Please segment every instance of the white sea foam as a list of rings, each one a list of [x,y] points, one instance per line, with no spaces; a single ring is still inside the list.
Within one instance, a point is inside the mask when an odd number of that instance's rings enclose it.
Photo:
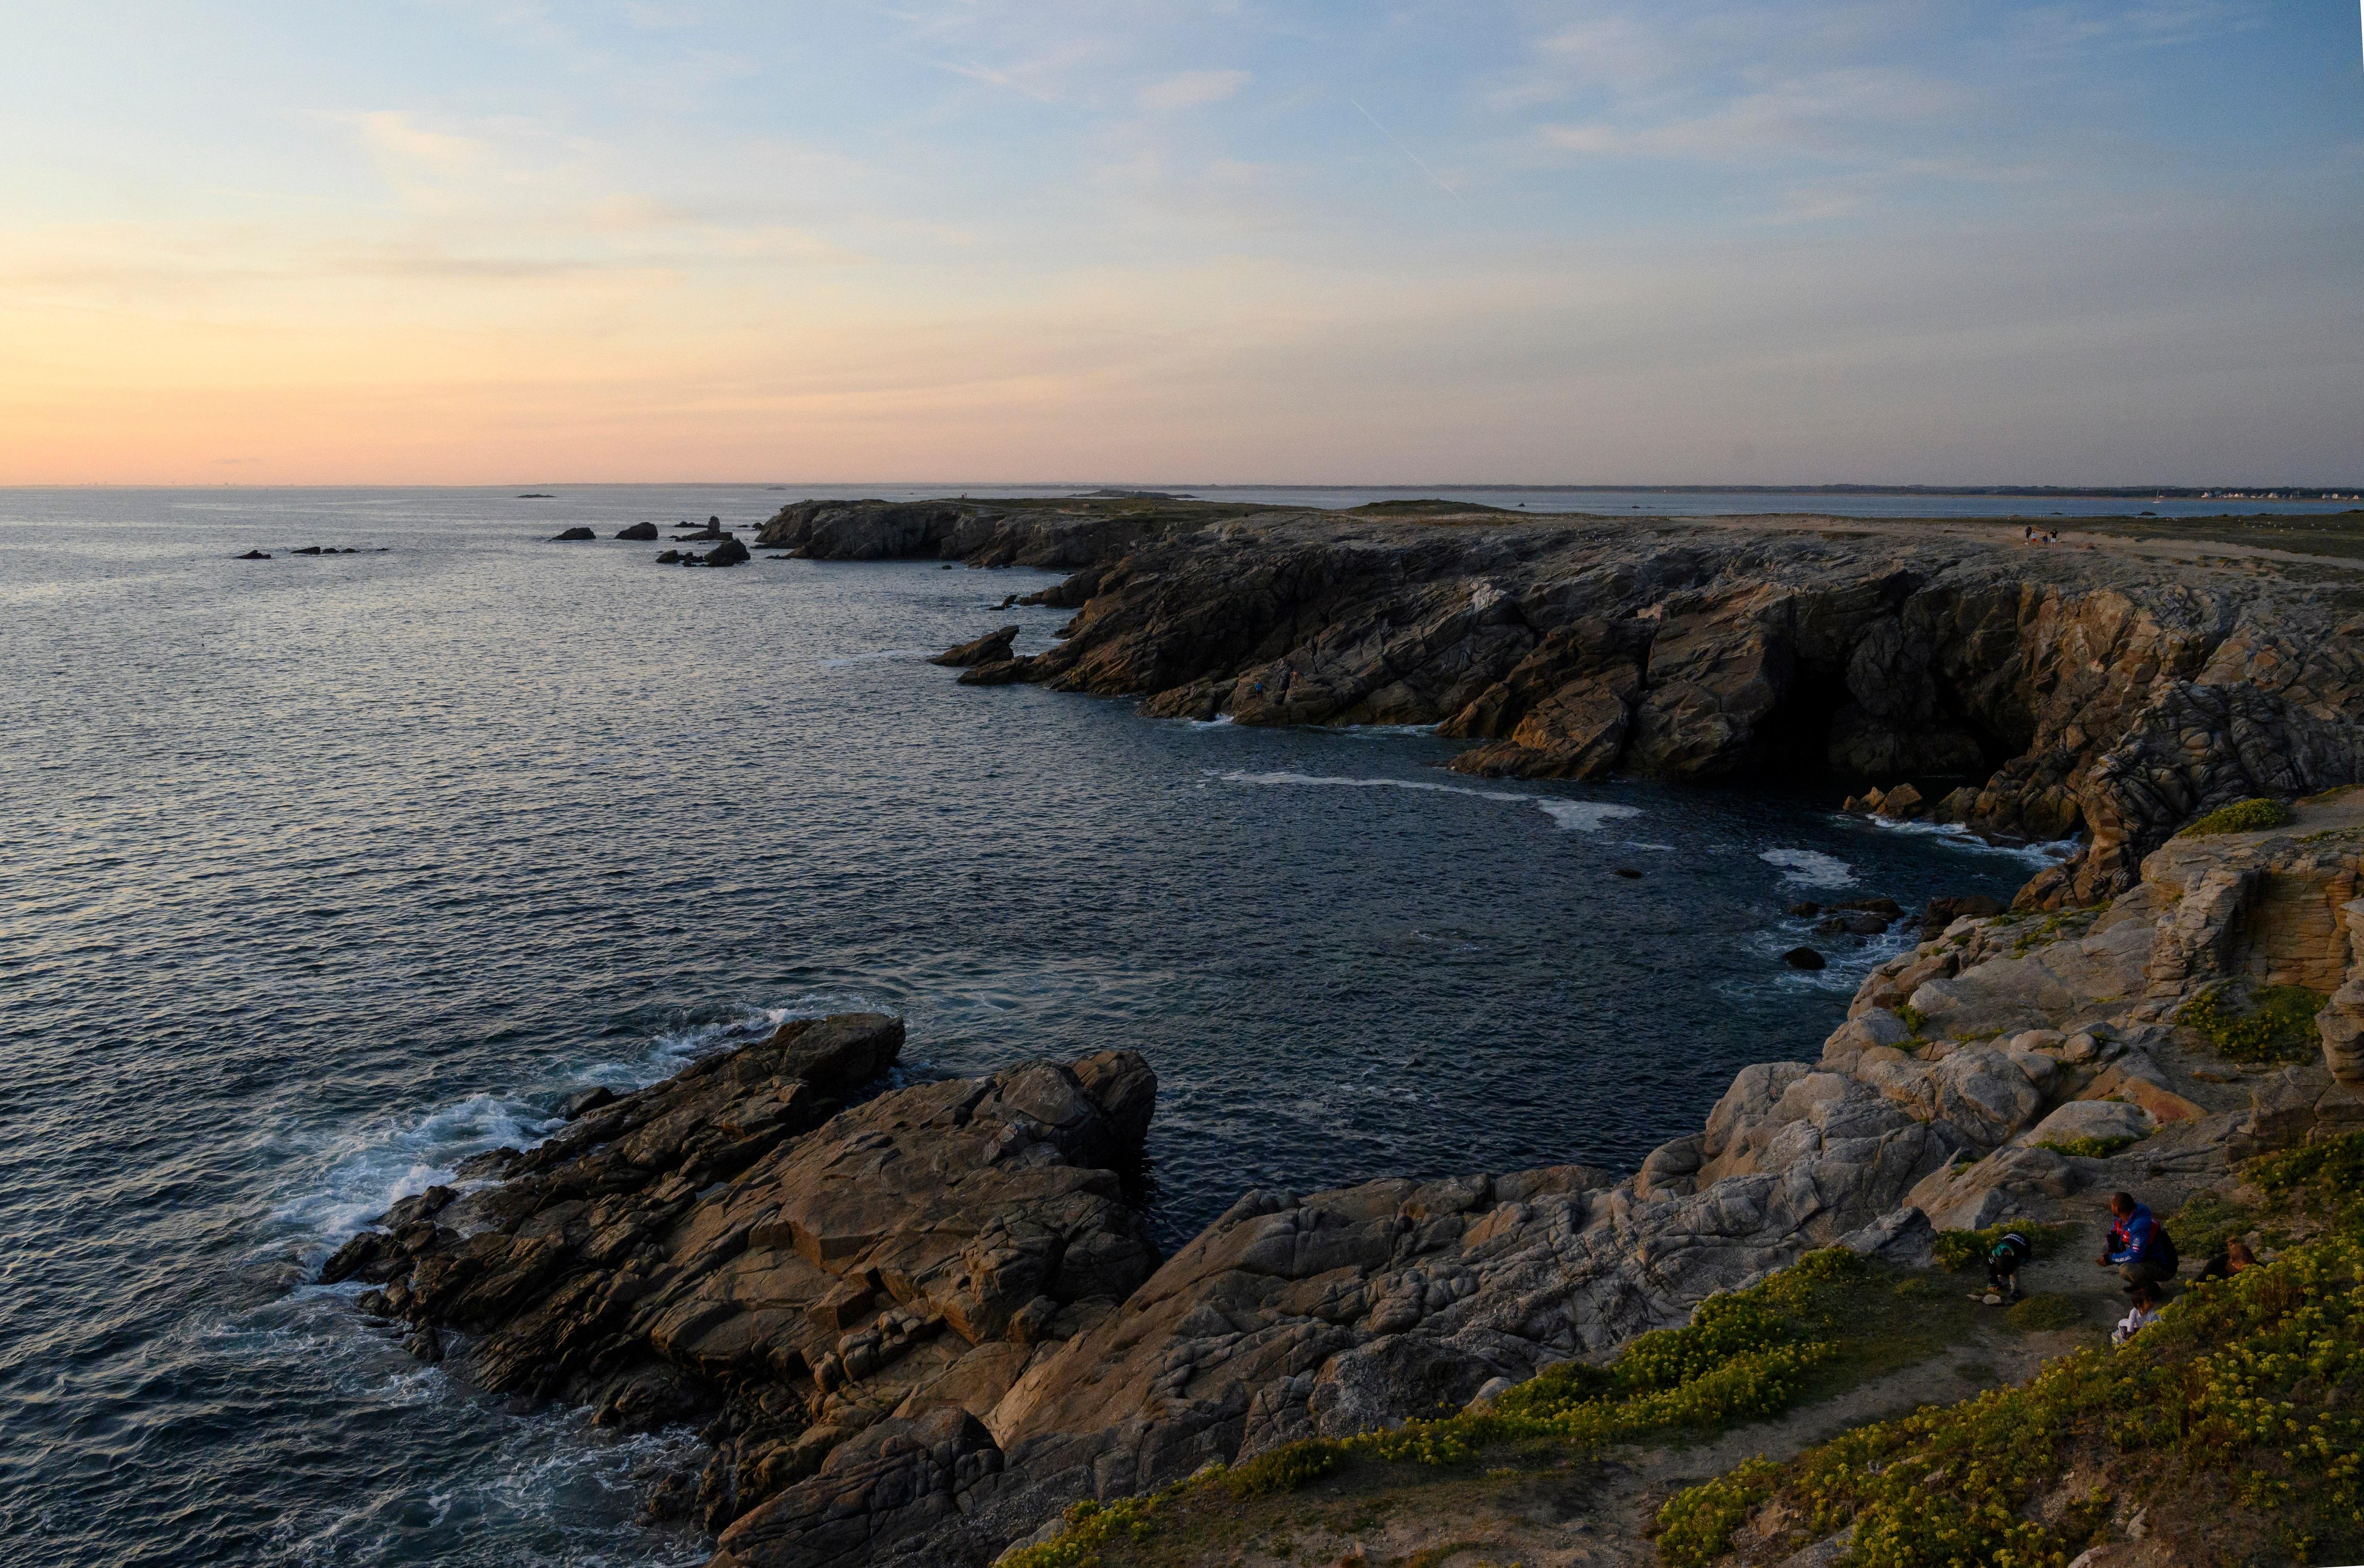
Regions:
[[[923,649],[887,649],[821,660],[820,667],[831,670],[850,668],[875,662],[912,660],[931,657],[934,651]]]
[[[598,1084],[622,1092],[661,1082],[697,1058],[730,1045],[760,1038],[790,1018],[820,1016],[847,1009],[847,997],[808,996],[789,1006],[755,1008],[649,1035],[642,1049],[626,1057],[585,1063],[535,1095],[500,1095],[479,1093],[407,1121],[379,1119],[348,1130],[322,1151],[313,1183],[273,1211],[273,1219],[304,1236],[309,1248],[324,1251],[340,1244],[395,1203],[437,1184],[452,1184],[458,1165],[472,1156],[498,1147],[527,1148],[544,1140],[565,1125],[552,1105],[563,1095]]]
[[[1617,804],[1554,798],[1536,798],[1533,803],[1563,828],[1573,831],[1599,831],[1611,819],[1641,815],[1639,808]]]
[[[1290,772],[1247,773],[1231,772],[1215,775],[1223,781],[1270,785],[1302,785],[1398,788],[1532,805],[1542,810],[1565,830],[1598,831],[1608,820],[1642,814],[1637,807],[1611,803],[1545,797],[1421,780],[1319,775]]]
[[[1782,883],[1822,887],[1838,888],[1854,884],[1857,879],[1849,863],[1829,855],[1810,850],[1781,848],[1760,852],[1759,860],[1783,870]]]
[[[2076,839],[2020,844],[1993,843],[1964,826],[1917,821],[1896,821],[1874,817],[1867,819],[1874,826],[1884,830],[1935,839],[1945,847],[1965,852],[1992,854],[2047,866],[2076,855],[2084,846]]]
[[[1282,772],[1254,773],[1232,772],[1216,775],[1223,781],[1265,785],[1292,785],[1398,788],[1514,802],[1532,799],[1526,795],[1425,781],[1388,778],[1362,778]]]

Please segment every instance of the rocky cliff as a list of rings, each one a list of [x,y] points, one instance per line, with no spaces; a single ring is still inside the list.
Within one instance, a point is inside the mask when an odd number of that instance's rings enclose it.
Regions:
[[[1780,773],[1925,785],[1935,817],[2026,840],[2087,839],[2082,853],[2029,886],[2027,906],[2086,905],[2132,887],[2142,858],[2198,813],[2244,796],[2300,795],[2364,779],[2364,624],[2321,590],[2258,574],[2143,561],[2098,550],[2031,549],[2012,533],[1818,520],[1531,518],[1496,512],[1402,516],[1400,504],[1344,515],[1177,503],[808,503],[784,509],[762,540],[817,559],[925,556],[1074,570],[1043,601],[1079,611],[1050,651],[977,663],[962,679],[1143,698],[1149,714],[1264,724],[1412,724],[1473,743],[1453,766],[1473,773],[1593,779],[1618,772],[1701,782]]]
[[[1311,1434],[1343,1434],[1442,1411],[1568,1357],[1599,1357],[1641,1330],[1682,1322],[1699,1301],[1834,1242],[1910,1262],[1941,1229],[2059,1217],[2080,1195],[2130,1186],[2163,1211],[2250,1153],[2363,1126],[2364,791],[2338,791],[2271,829],[2179,837],[2147,858],[2135,884],[2106,905],[2064,914],[1964,917],[1869,977],[1818,1060],[1744,1070],[1701,1127],[1622,1177],[1576,1166],[1299,1194],[1257,1189],[1161,1265],[1118,1173],[1137,1153],[1155,1096],[1148,1065],[1129,1051],[875,1092],[901,1046],[900,1025],[868,1014],[795,1024],[640,1093],[591,1104],[551,1143],[486,1157],[458,1184],[407,1199],[331,1259],[323,1278],[367,1283],[362,1310],[409,1321],[419,1354],[444,1352],[487,1387],[563,1396],[626,1428],[703,1419],[712,1461],[660,1488],[655,1511],[699,1513],[727,1568],[987,1562],[1080,1497],[1117,1497]],[[2296,996],[2297,1036],[2258,1023]]]

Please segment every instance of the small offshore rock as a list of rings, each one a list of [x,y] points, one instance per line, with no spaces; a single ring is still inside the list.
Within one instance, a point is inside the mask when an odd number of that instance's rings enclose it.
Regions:
[[[1822,906],[1816,902],[1809,900],[1800,902],[1790,906],[1785,913],[1792,917],[1812,917],[1820,915]]]
[[[930,662],[942,666],[966,667],[998,663],[1011,660],[1012,644],[1020,628],[1015,625],[1009,625],[971,641],[955,646],[931,658]]]
[[[320,556],[323,552],[322,548],[318,546],[297,548],[289,552],[294,555]]]
[[[723,541],[703,558],[703,563],[709,567],[728,567],[744,563],[752,559],[751,553],[745,545],[734,538],[725,535]]]
[[[252,550],[237,558],[240,560],[267,560],[273,559],[271,555],[259,550]]]
[[[1631,879],[1640,879],[1645,874],[1639,869],[1629,867],[1615,867],[1611,873],[1621,878]]]
[[[594,540],[597,537],[596,532],[588,527],[578,526],[566,528],[557,535],[552,537],[552,542]]]
[[[655,560],[658,564],[679,564],[684,559],[684,553],[678,550],[669,549],[658,554]]]
[[[1819,971],[1826,968],[1826,961],[1822,953],[1812,948],[1801,946],[1788,951],[1781,955],[1783,962],[1791,967],[1804,971]]]
[[[643,521],[620,529],[614,537],[618,539],[639,542],[649,542],[656,540],[660,535],[657,527],[652,522]]]
[[[1836,909],[1874,913],[1893,918],[1901,917],[1905,912],[1902,906],[1893,899],[1884,896],[1875,896],[1867,898],[1844,902],[1833,906]]]

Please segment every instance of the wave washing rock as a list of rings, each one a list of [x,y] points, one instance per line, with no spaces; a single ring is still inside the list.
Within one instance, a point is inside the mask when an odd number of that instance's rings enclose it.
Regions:
[[[1429,724],[1475,745],[1452,765],[1483,774],[1595,779],[1616,770],[1689,781],[1828,770],[1868,779],[1959,777],[1930,815],[1992,834],[2043,840],[2088,834],[2085,851],[2022,894],[2030,907],[2093,903],[2135,885],[2141,859],[2194,815],[2248,795],[2288,796],[2364,780],[2364,629],[2306,588],[2110,553],[2032,551],[1945,532],[1924,539],[1867,525],[1478,516],[1441,520],[1197,503],[800,502],[770,519],[759,541],[818,560],[917,556],[1072,569],[1070,581],[1032,600],[1078,609],[1056,648],[963,678],[1143,698],[1151,715],[1272,724]]]
[[[915,1084],[841,1111],[838,1097],[876,1080],[897,1060],[903,1026],[875,1014],[790,1022],[764,1041],[696,1063],[667,1082],[603,1105],[536,1150],[497,1151],[462,1171],[483,1184],[407,1198],[329,1260],[321,1278],[373,1283],[362,1309],[472,1336],[462,1361],[480,1385],[586,1403],[597,1422],[636,1430],[701,1417],[717,1451],[700,1477],[670,1482],[655,1501],[659,1512],[697,1510],[710,1529],[798,1507],[839,1452],[873,1428],[948,1407],[987,1408],[1043,1355],[1115,1307],[1156,1265],[1156,1253],[1113,1168],[1136,1162],[1154,1097],[1154,1078],[1137,1054],[1113,1051],[1065,1066],[1034,1062],[987,1078]]]

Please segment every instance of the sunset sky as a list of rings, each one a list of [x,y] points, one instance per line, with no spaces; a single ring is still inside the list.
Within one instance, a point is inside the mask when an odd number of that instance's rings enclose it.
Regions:
[[[2364,52],[2350,0],[2122,4],[1187,4],[972,3],[127,5],[17,6],[0,39],[0,484],[497,483],[536,480],[1504,482],[2349,483],[2364,481]]]

